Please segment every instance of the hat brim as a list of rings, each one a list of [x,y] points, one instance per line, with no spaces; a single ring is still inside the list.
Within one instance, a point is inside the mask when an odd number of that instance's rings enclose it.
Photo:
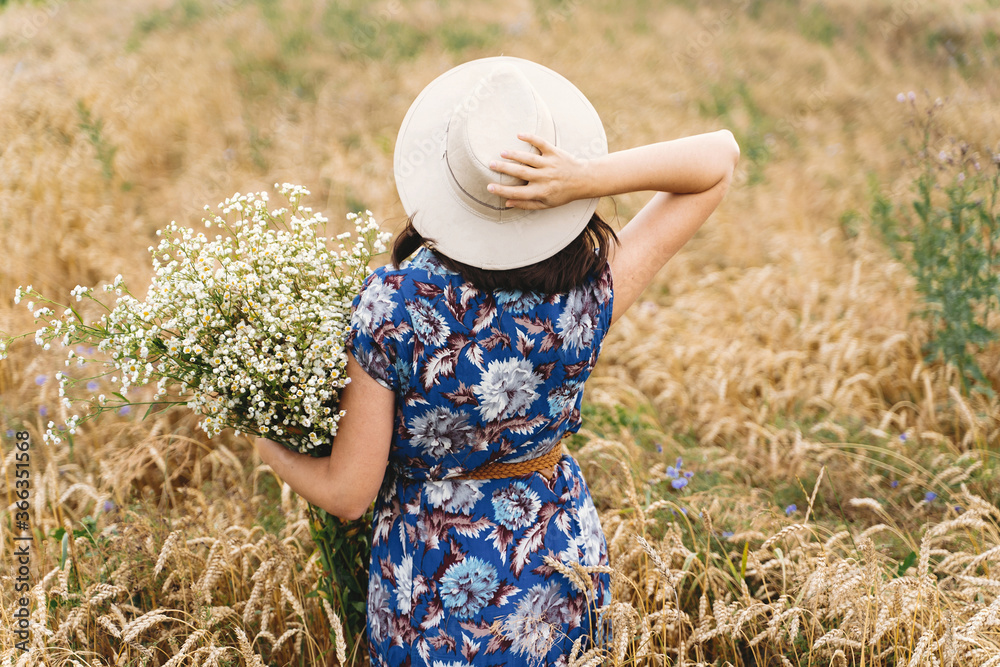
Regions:
[[[433,242],[435,248],[456,261],[486,269],[501,270],[527,266],[551,257],[569,244],[586,226],[597,207],[598,199],[577,200],[555,208],[524,212],[522,217],[500,223],[485,219],[470,208],[459,198],[448,181],[445,147],[446,132],[451,115],[490,74],[499,64],[513,65],[523,73],[548,106],[557,129],[556,145],[576,157],[592,158],[607,154],[607,139],[599,115],[581,91],[563,76],[546,67],[524,59],[502,56],[468,62],[449,70],[430,83],[412,103],[401,125],[394,152],[394,174],[398,193],[405,211],[420,234]]]

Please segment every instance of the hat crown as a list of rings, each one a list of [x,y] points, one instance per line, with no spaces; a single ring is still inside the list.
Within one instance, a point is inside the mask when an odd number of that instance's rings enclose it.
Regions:
[[[445,156],[449,180],[460,201],[476,214],[496,222],[506,222],[525,216],[525,210],[505,208],[503,198],[488,192],[486,187],[493,182],[509,185],[524,185],[526,181],[491,170],[488,163],[501,160],[500,153],[504,150],[539,152],[534,146],[516,138],[517,133],[532,133],[554,144],[556,140],[556,131],[551,111],[526,76],[513,66],[501,64],[478,82],[455,109],[448,124]]]
[[[456,261],[489,270],[504,270],[527,266],[551,257],[582,233],[597,206],[597,198],[576,200],[551,208],[536,209],[503,208],[504,201],[485,190],[491,182],[511,184],[521,182],[487,168],[505,150],[538,151],[515,136],[519,133],[534,133],[574,157],[590,159],[607,153],[607,139],[599,115],[581,91],[562,75],[538,63],[506,55],[469,61],[446,71],[429,83],[412,102],[401,124],[394,152],[394,174],[401,204],[415,229],[438,251]]]

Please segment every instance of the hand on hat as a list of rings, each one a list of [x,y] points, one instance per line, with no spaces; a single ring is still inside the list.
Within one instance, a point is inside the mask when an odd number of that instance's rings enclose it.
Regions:
[[[508,207],[530,210],[553,208],[576,200],[588,198],[585,175],[588,160],[575,157],[541,138],[531,134],[519,134],[518,139],[527,142],[539,150],[540,154],[524,151],[502,151],[500,157],[507,160],[497,160],[490,163],[491,170],[527,181],[524,185],[506,186],[495,183],[488,186],[490,192],[507,199],[506,203]]]

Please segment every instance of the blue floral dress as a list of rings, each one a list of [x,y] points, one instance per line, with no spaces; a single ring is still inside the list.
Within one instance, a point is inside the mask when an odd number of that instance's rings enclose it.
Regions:
[[[575,459],[564,454],[552,479],[538,473],[482,482],[455,478],[488,462],[514,462],[535,458],[560,445],[563,435],[578,430],[584,382],[593,368],[611,319],[612,287],[608,266],[571,292],[555,295],[500,290],[485,294],[442,265],[431,251],[423,247],[401,268],[381,267],[368,277],[354,305],[348,348],[370,376],[397,394],[394,433],[387,472],[375,505],[368,599],[368,635],[372,665],[446,667],[519,664],[564,665],[576,638],[590,635],[609,589],[609,575],[596,573],[583,591],[544,562],[544,556],[587,566],[607,565],[607,545],[591,495]]]

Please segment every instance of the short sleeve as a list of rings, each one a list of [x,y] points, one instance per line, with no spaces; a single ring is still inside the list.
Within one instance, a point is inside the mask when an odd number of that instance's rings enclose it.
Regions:
[[[376,271],[366,279],[359,294],[354,299],[352,305],[350,327],[345,346],[354,356],[364,371],[381,385],[395,392],[399,391],[400,384],[397,368],[399,357],[399,344],[398,335],[405,312],[401,297],[392,280],[386,280],[382,272]]]

